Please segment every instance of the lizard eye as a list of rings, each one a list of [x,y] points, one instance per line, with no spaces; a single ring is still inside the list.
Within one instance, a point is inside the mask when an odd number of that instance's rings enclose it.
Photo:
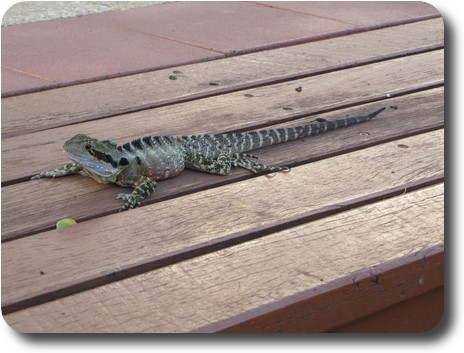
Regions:
[[[86,148],[84,149],[90,150],[91,149],[91,145],[90,144],[86,144],[84,147]]]

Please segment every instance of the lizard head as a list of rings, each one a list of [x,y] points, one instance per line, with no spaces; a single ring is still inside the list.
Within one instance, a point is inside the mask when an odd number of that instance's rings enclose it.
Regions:
[[[66,155],[75,162],[82,166],[87,174],[98,181],[103,182],[112,182],[121,171],[125,166],[120,164],[121,156],[121,152],[117,149],[117,145],[113,142],[109,140],[99,140],[90,137],[84,134],[78,134],[65,142],[63,148]]]

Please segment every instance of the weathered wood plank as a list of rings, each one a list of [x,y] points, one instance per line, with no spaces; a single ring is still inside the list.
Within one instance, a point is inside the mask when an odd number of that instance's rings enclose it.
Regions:
[[[99,184],[88,178],[78,176],[55,180],[43,180],[39,183],[33,182],[23,183],[7,186],[2,189],[2,209],[3,213],[2,240],[42,230],[53,228],[56,220],[69,217],[79,221],[118,210],[121,202],[114,198],[121,191],[119,187]],[[290,165],[320,158],[403,135],[416,133],[443,125],[443,88],[439,88],[391,99],[387,103],[398,109],[390,109],[369,124],[352,129],[344,129],[313,137],[309,139],[263,149],[257,153],[262,161],[271,165]],[[235,170],[230,176],[222,177],[187,171],[175,178],[161,182],[156,193],[143,203],[146,204],[220,184],[227,183],[247,177],[249,173],[243,170]],[[379,108],[381,103],[372,103],[361,107],[354,107],[320,115],[321,118],[332,119],[347,115],[357,115]],[[301,122],[308,122],[312,118],[304,118]],[[24,200],[19,204],[17,200]]]
[[[101,215],[116,212],[122,203],[114,198],[122,188],[99,184],[88,178],[78,176],[62,179],[23,183],[2,187],[2,240],[53,228],[57,220],[69,217],[80,221]],[[263,149],[257,152],[263,162],[272,165],[291,165],[313,160],[398,137],[423,131],[442,126],[444,118],[443,105],[444,100],[443,87],[386,100],[385,105],[397,108],[388,110],[368,124],[354,128],[342,129],[308,139]],[[187,171],[173,179],[161,182],[155,194],[143,202],[146,204],[214,186],[239,180],[249,176],[249,172],[242,170],[235,170],[230,176],[222,177]],[[329,120],[349,115],[353,116],[377,110],[384,102],[378,102],[319,115]],[[308,117],[297,121],[305,124],[314,118]]]
[[[316,290],[311,289],[305,293],[298,295],[299,302],[293,298],[285,299],[267,306],[258,308],[255,312],[256,316],[246,320],[249,313],[208,325],[196,330],[198,332],[232,332],[327,332],[334,328],[383,309],[389,310],[391,305],[398,304],[444,285],[444,244],[440,243],[434,246],[427,247],[397,259],[377,265],[373,268],[362,269],[357,272],[329,283],[327,286],[322,285]],[[444,303],[435,303],[438,307]],[[401,332],[399,327],[395,332]]]
[[[346,285],[351,285],[351,292],[361,292],[354,284],[363,279],[359,272],[375,274],[375,267],[417,253],[422,257],[428,256],[426,250],[441,245],[444,237],[443,196],[443,184],[435,186],[338,214],[186,261],[41,305],[6,315],[5,320],[15,329],[22,332],[181,332],[219,330],[291,304],[333,289],[337,280],[344,279]],[[392,302],[401,300],[398,289],[405,300],[424,289],[429,290],[430,282],[436,282],[441,273],[414,273],[415,279],[407,276],[393,288],[382,288],[382,278],[377,278],[378,284],[369,283],[376,290],[365,293],[365,297],[372,301],[374,291],[384,302],[388,299],[385,293],[389,291]],[[337,310],[341,302],[332,302],[327,296],[324,308],[317,306],[302,314],[314,317],[308,330],[327,329],[326,322],[317,320],[317,315],[327,313],[327,309]],[[346,296],[341,309],[347,310],[350,300]],[[359,298],[354,298],[353,303],[360,303]],[[61,233],[69,243],[70,238]]]
[[[4,137],[25,133],[92,119],[188,100],[269,83],[357,65],[368,62],[431,49],[443,46],[443,22],[441,18],[424,21],[306,44],[203,63],[108,80],[9,98],[2,100],[2,133]]]
[[[187,134],[228,131],[239,129],[250,129],[264,125],[269,125],[304,115],[383,98],[426,87],[443,84],[443,50],[430,52],[391,60],[307,78],[194,101],[115,117],[82,123],[5,139],[2,140],[2,183],[28,177],[41,171],[54,168],[58,165],[68,162],[62,151],[62,142],[78,133],[86,133],[98,138],[110,138],[119,143],[150,134],[164,135]],[[299,87],[303,87],[301,92],[295,91]]]
[[[438,326],[444,315],[444,308],[445,300],[444,285],[426,293],[410,299],[391,306],[372,314],[331,330],[328,332],[335,333],[424,333]]]
[[[150,205],[128,212],[102,217],[65,228],[47,232],[2,244],[2,306],[12,306],[19,302],[32,303],[69,293],[123,276],[136,274],[159,265],[171,258],[206,247],[300,220],[331,210],[340,209],[340,205],[349,204],[373,194],[385,194],[391,188],[404,189],[406,184],[416,183],[427,178],[443,178],[443,130],[438,130],[304,165],[292,169],[291,173],[279,174],[270,179],[264,176]]]

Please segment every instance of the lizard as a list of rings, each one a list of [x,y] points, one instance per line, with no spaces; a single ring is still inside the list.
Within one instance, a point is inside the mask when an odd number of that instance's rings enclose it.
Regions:
[[[33,176],[31,180],[47,177],[52,178],[65,176],[82,172],[100,183],[113,183],[125,187],[130,187],[134,189],[131,194],[120,193],[116,198],[126,201],[119,212],[139,207],[142,201],[154,192],[158,181],[174,177],[181,173],[185,168],[220,175],[228,175],[233,167],[239,167],[247,169],[254,173],[289,171],[288,167],[267,166],[254,160],[258,157],[247,152],[273,145],[299,139],[338,128],[368,121],[386,109],[382,108],[367,115],[315,123],[287,128],[265,129],[257,131],[216,134],[204,134],[185,136],[148,136],[120,145],[108,139],[99,140],[80,133],[65,142],[63,146],[64,153],[73,161],[59,168],[43,172]]]

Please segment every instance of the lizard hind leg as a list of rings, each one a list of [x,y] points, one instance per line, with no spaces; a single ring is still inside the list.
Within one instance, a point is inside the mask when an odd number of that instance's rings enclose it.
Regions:
[[[189,154],[186,161],[186,165],[188,168],[218,175],[226,175],[230,173],[231,167],[239,167],[250,170],[254,173],[265,172],[289,171],[289,167],[273,167],[253,161],[249,158],[258,158],[257,156],[249,154],[243,153],[224,152],[215,157],[208,157],[200,153],[193,153]]]
[[[246,157],[258,158],[256,156],[240,153],[236,153],[234,157],[233,166],[235,167],[239,167],[250,170],[254,173],[267,172],[273,173],[274,172],[286,172],[290,171],[290,167],[276,167],[265,165],[266,164],[256,162]]]
[[[232,160],[233,154],[227,153],[222,153],[215,157],[209,157],[204,155],[200,153],[189,153],[186,158],[186,167],[190,169],[196,170],[212,174],[221,175],[228,175],[233,165]]]

